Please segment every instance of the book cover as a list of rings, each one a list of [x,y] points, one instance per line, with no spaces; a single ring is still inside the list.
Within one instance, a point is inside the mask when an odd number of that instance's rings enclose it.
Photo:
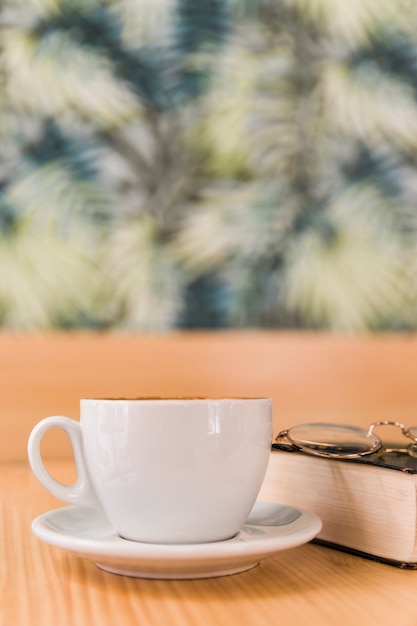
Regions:
[[[385,454],[375,453],[352,459],[331,459],[313,456],[281,443],[273,443],[272,448],[272,458],[274,451],[285,452],[285,457],[294,455],[294,462],[282,461],[283,466],[292,473],[292,479],[280,478],[279,473],[271,473],[271,479],[276,484],[278,501],[281,495],[285,498],[282,503],[311,509],[322,518],[324,531],[313,541],[322,545],[405,569],[417,569],[417,521],[416,517],[417,499],[417,458],[401,452],[393,451]],[[303,458],[303,470],[298,474],[295,470],[299,458]],[[414,548],[404,548],[405,542]],[[396,558],[396,543],[400,558]]]

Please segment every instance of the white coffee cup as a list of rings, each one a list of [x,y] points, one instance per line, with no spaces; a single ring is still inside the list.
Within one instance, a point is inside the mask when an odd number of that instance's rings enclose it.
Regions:
[[[272,401],[267,398],[247,398],[190,399],[81,399],[80,422],[63,416],[47,417],[35,426],[29,438],[28,453],[32,470],[41,483],[55,496],[68,503],[90,508],[101,507],[119,535],[128,540],[155,543],[191,543],[221,541],[235,535],[253,507],[265,475],[270,454],[272,431]],[[64,485],[53,478],[46,469],[41,456],[40,445],[43,436],[50,428],[60,428],[66,432],[72,444],[78,475],[75,485]]]

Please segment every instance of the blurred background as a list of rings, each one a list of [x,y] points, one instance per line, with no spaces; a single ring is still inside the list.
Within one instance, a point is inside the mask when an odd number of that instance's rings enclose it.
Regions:
[[[172,329],[271,328],[350,331],[413,331],[417,326],[417,4],[411,0],[92,0],[3,0],[0,9],[0,325],[4,329],[126,329],[155,332]]]

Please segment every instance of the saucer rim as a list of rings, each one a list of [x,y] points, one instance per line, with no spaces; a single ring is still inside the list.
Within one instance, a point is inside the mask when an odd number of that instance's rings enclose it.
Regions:
[[[109,534],[100,538],[79,537],[54,527],[52,523],[55,517],[67,516],[80,511],[80,507],[73,505],[53,509],[38,516],[32,521],[31,530],[36,537],[49,544],[85,558],[100,558],[125,559],[129,561],[137,561],[143,559],[157,560],[162,559],[166,561],[177,560],[210,560],[242,556],[260,559],[278,552],[302,545],[314,539],[322,528],[322,520],[314,513],[304,509],[267,501],[256,501],[260,503],[280,506],[300,514],[296,519],[282,526],[264,526],[260,524],[245,523],[234,537],[218,542],[186,544],[163,544],[129,541],[118,536],[115,531],[111,532],[111,524],[104,520],[109,526]],[[253,527],[264,528],[265,536],[251,536],[248,530]],[[83,510],[88,514],[88,509]]]

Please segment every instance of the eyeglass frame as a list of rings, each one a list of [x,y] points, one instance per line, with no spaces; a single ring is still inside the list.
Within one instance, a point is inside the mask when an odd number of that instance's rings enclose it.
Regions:
[[[374,442],[370,449],[347,454],[337,453],[337,444],[334,444],[336,451],[331,453],[320,451],[313,448],[305,447],[296,444],[291,438],[289,434],[293,427],[280,431],[273,441],[279,444],[286,445],[294,451],[303,452],[315,456],[323,458],[344,459],[355,459],[375,453],[379,453],[380,457],[393,452],[407,454],[413,458],[417,458],[417,435],[415,438],[410,432],[413,428],[417,428],[417,426],[412,426],[408,428],[402,423],[397,421],[381,420],[370,424],[367,430],[365,428],[348,426],[364,432],[366,436],[372,437]],[[384,425],[396,427],[400,428],[402,434],[412,440],[410,444],[404,448],[397,447],[393,448],[386,448],[383,443],[380,437],[374,433],[374,429]],[[314,426],[321,425],[325,426],[346,427],[346,424],[328,423],[312,423],[310,424],[303,424],[299,426]],[[316,442],[318,446],[321,443]],[[329,447],[333,444],[329,444]]]

